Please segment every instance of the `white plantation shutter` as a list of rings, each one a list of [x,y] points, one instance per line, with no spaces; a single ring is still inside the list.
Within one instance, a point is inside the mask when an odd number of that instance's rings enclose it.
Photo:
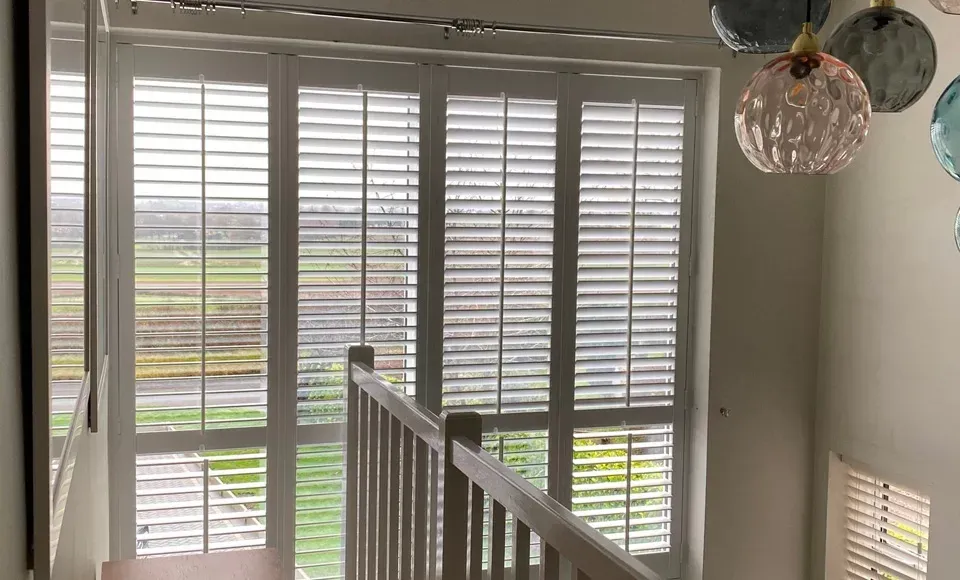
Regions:
[[[573,511],[610,539],[633,554],[644,554],[668,551],[671,546],[670,538],[672,521],[673,475],[673,430],[669,424],[631,429],[618,428],[577,430],[574,435],[573,460]]]
[[[680,241],[684,107],[653,107],[633,104],[584,103],[582,108],[579,216],[579,264],[577,285],[576,408],[671,405],[675,389],[680,267]]]
[[[133,369],[121,369],[120,399],[133,407],[136,436],[129,450],[137,465],[124,482],[134,497],[125,522],[136,526],[135,553],[141,557],[265,546],[272,514],[267,513],[267,498],[276,491],[267,489],[267,434],[269,261],[268,158],[268,92],[266,83],[232,81],[222,76],[231,59],[212,53],[136,48],[136,67],[125,49],[120,56],[120,92],[133,98],[128,125],[133,172],[119,180],[121,199],[131,199],[127,221],[118,223],[123,264],[128,253],[130,269],[121,274],[121,292],[128,287],[133,293],[130,310],[121,307],[121,360],[131,360]],[[257,60],[248,56],[241,78],[256,78]],[[220,77],[204,78],[204,70]]]
[[[443,406],[493,413],[545,410],[549,399],[551,331],[554,197],[556,153],[556,103],[548,101],[500,98],[456,97],[447,99],[446,138],[445,243],[443,323]]]
[[[848,466],[846,494],[847,579],[854,580],[926,580],[929,539],[930,500],[916,491],[889,483]]]
[[[263,448],[214,452],[142,455],[137,457],[137,532],[137,557],[207,552],[263,546],[265,542],[266,518],[266,455]]]
[[[301,88],[300,94],[299,149],[300,202],[299,319],[298,422],[302,424],[343,420],[343,346],[365,342],[375,347],[377,370],[412,395],[415,387],[418,277],[419,95]]]
[[[569,168],[578,196],[567,218],[576,217],[576,274],[573,312],[574,358],[567,369],[573,384],[571,503],[573,512],[666,577],[678,577],[682,491],[679,484],[683,455],[684,388],[690,244],[691,179],[689,174],[695,85],[687,81],[580,76],[571,80],[571,156],[575,155],[575,165]]]
[[[138,431],[232,428],[263,425],[266,418],[267,312],[267,87],[178,81],[136,79],[134,83],[134,158],[137,396]]]
[[[50,304],[51,417],[53,437],[65,435],[75,406],[85,368],[84,335],[84,135],[85,83],[83,74],[53,72],[50,77]]]
[[[344,420],[344,354],[346,345],[364,343],[374,346],[377,371],[412,397],[416,391],[420,240],[420,93],[349,88],[335,82],[337,65],[323,60],[306,63],[300,81],[307,85],[312,77],[336,84],[338,88],[299,86],[298,108],[299,238],[297,318],[298,322],[297,429],[294,542],[294,564],[298,578],[314,580],[343,577],[343,529],[344,515],[343,448],[337,431],[317,429]],[[373,71],[375,79],[390,79],[394,70],[401,79],[411,78],[416,87],[416,68],[384,66]],[[319,74],[311,73],[308,65],[317,67]],[[369,67],[359,67],[358,75]]]

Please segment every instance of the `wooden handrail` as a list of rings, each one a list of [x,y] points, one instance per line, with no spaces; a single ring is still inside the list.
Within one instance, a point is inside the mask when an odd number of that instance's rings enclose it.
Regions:
[[[467,438],[455,437],[452,442],[452,464],[470,480],[476,483],[495,501],[503,506],[521,520],[544,541],[556,549],[577,569],[596,579],[615,580],[662,580],[661,576],[634,558],[584,521]]]
[[[543,578],[558,577],[561,558],[569,562],[578,580],[663,580],[660,576],[576,515],[481,448],[483,419],[478,413],[445,411],[438,417],[374,371],[374,352],[371,346],[349,346],[345,366],[347,393],[346,536],[345,577],[366,580],[374,578],[457,580],[482,576],[484,544],[484,496],[490,497],[489,579],[504,579],[506,512],[513,514],[513,577],[519,580],[529,579],[530,535],[532,531],[541,538],[540,571]]]
[[[430,411],[402,392],[362,362],[353,362],[351,370],[351,380],[355,383],[381,406],[408,428],[418,437],[422,439],[434,450],[439,450],[442,444],[439,427],[439,419],[437,415]]]

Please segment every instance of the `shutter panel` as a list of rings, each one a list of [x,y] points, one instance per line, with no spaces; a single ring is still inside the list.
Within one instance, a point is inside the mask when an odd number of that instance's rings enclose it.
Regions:
[[[851,580],[924,580],[926,576],[929,540],[930,500],[915,491],[894,485],[848,467],[846,508],[847,546],[847,578]]]
[[[266,86],[215,84],[134,79],[134,155],[137,420],[138,431],[157,431],[262,426],[266,417],[267,313],[267,97]]]
[[[419,149],[419,100],[418,95],[300,89],[300,210],[298,415],[300,424],[341,421],[343,409],[343,352],[346,344],[367,343],[375,347],[377,370],[413,395],[415,382],[417,299]]]
[[[670,425],[625,429],[619,428],[579,430],[574,432],[573,467],[573,511],[610,539],[634,554],[645,554],[668,551],[671,546],[671,534],[673,483],[673,430]]]
[[[263,546],[265,542],[266,454],[264,448],[202,452],[203,438],[179,439],[175,432],[264,426],[266,420],[268,263],[267,86],[134,78],[133,83],[133,152],[136,415],[137,432],[155,437],[150,448],[169,448],[166,454],[138,454],[136,473],[137,554],[142,557]]]
[[[363,342],[375,347],[377,371],[410,395],[415,395],[419,241],[419,157],[420,107],[418,94],[299,88],[299,165],[298,424],[302,426],[297,438],[295,550],[296,577],[317,580],[343,577],[343,445],[325,440],[324,431],[309,429],[313,424],[343,422],[344,402],[344,346]]]
[[[579,221],[579,263],[577,284],[576,361],[575,397],[576,408],[671,405],[674,393],[679,283],[681,177],[683,133],[683,107],[647,107],[634,104],[584,103],[582,107]]]
[[[84,335],[84,292],[83,287],[84,265],[84,141],[85,79],[81,74],[52,73],[50,77],[50,285],[50,339],[52,436],[65,436],[74,410],[85,368]]]
[[[556,103],[548,101],[452,97],[447,98],[443,360],[443,405],[491,413],[545,410],[549,396],[551,329],[554,198],[556,154]]]
[[[142,557],[259,547],[265,546],[266,454],[262,448],[232,451],[138,456],[136,468],[136,536],[137,556]]]

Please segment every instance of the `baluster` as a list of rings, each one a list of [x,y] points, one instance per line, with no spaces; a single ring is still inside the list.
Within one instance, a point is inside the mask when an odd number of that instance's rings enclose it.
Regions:
[[[491,500],[490,553],[489,560],[490,580],[504,580],[505,552],[505,539],[506,527],[505,508],[498,502]]]
[[[390,426],[392,417],[385,408],[381,408],[379,426],[379,466],[378,481],[379,485],[378,496],[378,529],[377,580],[395,580],[388,576],[389,530],[389,514],[390,510],[389,501],[389,478],[390,456]]]
[[[431,450],[429,455],[431,464],[430,471],[430,479],[429,502],[430,516],[428,521],[429,529],[429,551],[428,556],[430,580],[439,580],[438,569],[438,557],[439,525],[440,521],[439,510],[440,465],[440,454],[435,451]]]
[[[377,578],[377,560],[378,545],[377,528],[380,518],[378,501],[379,479],[378,467],[379,449],[379,426],[380,410],[379,405],[371,399],[369,406],[369,428],[368,432],[369,450],[368,482],[367,491],[368,510],[367,533],[367,578]]]
[[[370,398],[366,392],[361,391],[359,396],[358,467],[358,483],[357,487],[358,501],[357,554],[357,580],[367,580],[367,567],[369,547],[368,542],[368,531],[370,520],[368,513],[369,498],[366,494],[369,484],[369,459],[370,447],[369,436]]]
[[[430,477],[429,468],[429,462],[431,451],[426,442],[416,437],[415,442],[415,480],[416,491],[415,495],[413,565],[413,578],[417,580],[427,580],[427,561],[430,533],[428,527],[427,516],[431,511],[429,488]]]
[[[514,515],[513,543],[512,548],[512,564],[514,572],[514,580],[530,580],[530,531],[529,527]]]
[[[400,489],[401,447],[401,423],[396,417],[392,417],[390,424],[390,461],[389,500],[389,521],[388,526],[389,546],[387,568],[387,578],[391,580],[397,580],[399,576],[399,553],[400,549],[399,530]]]
[[[441,416],[440,432],[443,443],[438,464],[440,468],[440,488],[438,494],[440,525],[440,544],[438,557],[437,576],[441,579],[453,579],[465,577],[467,570],[467,528],[469,504],[470,483],[466,476],[455,467],[452,462],[453,438],[464,437],[480,445],[482,426],[480,414],[474,413],[451,413],[445,410]]]
[[[483,576],[482,572],[483,566],[482,558],[483,554],[483,534],[484,490],[478,485],[472,484],[470,488],[470,507],[469,558],[469,580],[482,580]]]
[[[360,534],[359,497],[362,481],[359,471],[360,467],[360,433],[361,427],[360,390],[356,382],[351,379],[352,366],[354,362],[362,362],[372,369],[374,365],[374,351],[372,347],[354,345],[346,348],[346,358],[344,384],[347,390],[347,444],[346,467],[346,532],[345,577],[362,579],[358,567],[358,553]]]
[[[400,516],[400,580],[412,580],[412,555],[413,545],[412,510],[415,499],[415,494],[413,474],[414,459],[413,454],[413,435],[412,431],[404,427],[402,431],[401,466],[402,481],[400,488],[402,494],[400,500],[401,511]],[[424,578],[420,576],[418,580]]]
[[[559,580],[560,572],[560,561],[559,552],[552,546],[546,542],[541,540],[540,571],[540,580]]]

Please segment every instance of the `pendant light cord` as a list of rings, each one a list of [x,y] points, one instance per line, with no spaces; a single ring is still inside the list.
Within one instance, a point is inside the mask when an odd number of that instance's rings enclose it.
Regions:
[[[811,22],[812,24],[812,0],[806,0],[806,18],[805,22]]]

